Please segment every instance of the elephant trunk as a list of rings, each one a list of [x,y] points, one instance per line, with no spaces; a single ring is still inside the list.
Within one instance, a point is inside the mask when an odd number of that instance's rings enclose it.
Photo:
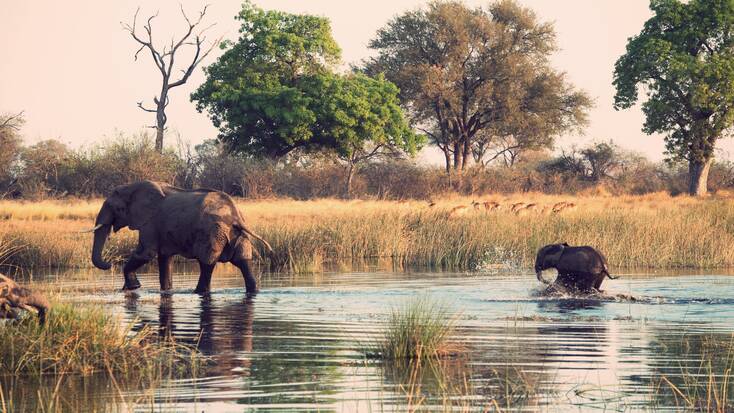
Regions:
[[[534,267],[538,281],[545,284],[551,284],[551,282],[544,279],[542,275],[542,273],[544,269],[542,263],[544,259],[544,257],[538,256]]]
[[[106,202],[102,207],[95,222],[94,239],[92,250],[92,261],[95,267],[104,270],[111,268],[111,264],[102,259],[102,252],[107,239],[110,233],[113,220],[112,212],[108,204]]]
[[[542,274],[542,270],[538,270],[540,269],[536,270],[536,275],[539,282],[546,284],[551,284],[551,282],[543,278]]]

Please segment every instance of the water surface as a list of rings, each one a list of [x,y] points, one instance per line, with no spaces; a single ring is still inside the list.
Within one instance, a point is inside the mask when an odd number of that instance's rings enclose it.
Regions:
[[[149,324],[181,341],[195,345],[213,361],[201,378],[172,381],[150,392],[147,401],[159,404],[155,411],[241,411],[249,409],[343,411],[392,411],[418,407],[444,411],[448,406],[527,411],[633,411],[654,408],[664,411],[686,406],[661,380],[663,376],[685,393],[692,373],[708,377],[700,366],[707,339],[729,340],[734,327],[734,277],[727,274],[679,275],[626,273],[618,280],[604,282],[608,295],[632,296],[636,299],[563,299],[538,297],[539,286],[534,274],[507,270],[490,273],[468,274],[420,272],[354,272],[307,276],[269,275],[262,280],[260,293],[251,298],[244,295],[242,278],[234,274],[215,275],[213,293],[203,298],[192,293],[197,277],[192,274],[175,276],[173,293],[159,294],[156,274],[142,275],[143,289],[128,295],[113,290],[121,281],[112,276],[75,283],[95,286],[74,296],[73,300],[99,302],[138,328]],[[380,333],[391,311],[419,295],[447,304],[456,318],[457,334],[468,355],[421,368],[383,363],[365,358],[363,348]],[[118,391],[101,377],[102,383],[68,384],[70,397],[79,397],[96,408],[112,410],[120,404]],[[721,366],[713,365],[710,371],[717,375],[724,372],[725,357],[721,357]],[[136,409],[150,410],[144,401]]]

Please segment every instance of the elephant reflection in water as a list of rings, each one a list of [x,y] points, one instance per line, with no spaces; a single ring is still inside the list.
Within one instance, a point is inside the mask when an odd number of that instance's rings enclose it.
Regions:
[[[553,355],[560,356],[567,352],[574,352],[580,349],[599,352],[606,345],[607,327],[605,322],[599,321],[595,323],[590,322],[595,318],[590,318],[588,322],[571,319],[567,322],[559,322],[552,316],[552,321],[537,328],[539,336],[544,337],[560,338],[552,348],[559,353]],[[578,310],[601,310],[606,303],[598,299],[578,298],[570,298],[544,301],[537,302],[541,314],[559,313],[559,315],[572,314]]]
[[[204,375],[243,378],[230,383],[233,389],[247,393],[237,400],[244,404],[256,402],[271,403],[287,401],[291,403],[313,403],[321,394],[329,400],[343,376],[342,367],[337,363],[324,363],[323,359],[335,356],[338,350],[334,348],[319,348],[318,353],[309,353],[309,357],[302,357],[303,345],[323,345],[320,339],[305,338],[300,329],[304,327],[289,319],[271,319],[254,327],[257,297],[244,297],[233,302],[217,295],[204,295],[192,301],[190,295],[181,296],[162,294],[157,310],[157,320],[152,317],[144,318],[151,307],[138,302],[137,296],[133,293],[126,306],[130,318],[141,319],[140,325],[159,325],[161,336],[171,336],[178,342],[197,346],[204,355],[212,357],[213,363],[208,363]],[[271,393],[261,394],[263,386],[274,386],[280,390]],[[253,393],[249,391],[252,384],[258,384],[258,390]],[[254,340],[253,332],[258,331],[259,336]],[[262,303],[266,310],[269,305]],[[289,358],[289,354],[298,356]]]
[[[229,303],[216,303],[209,294],[199,298],[198,324],[190,325],[195,316],[195,309],[183,307],[175,308],[173,295],[161,294],[158,313],[159,336],[164,337],[171,337],[179,342],[196,346],[204,355],[214,357],[215,362],[209,370],[210,374],[225,375],[233,375],[233,369],[245,368],[248,372],[252,360],[243,358],[239,354],[253,351],[254,298],[250,296]],[[140,318],[143,325],[155,324],[154,320],[144,318],[145,311],[139,311],[138,294],[129,294],[126,305],[126,310],[131,316]],[[177,312],[180,318],[176,320]],[[240,371],[237,375],[244,374]],[[191,314],[191,318],[185,317]]]

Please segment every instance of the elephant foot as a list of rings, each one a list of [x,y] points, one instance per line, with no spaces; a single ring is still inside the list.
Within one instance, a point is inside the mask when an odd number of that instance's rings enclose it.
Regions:
[[[202,295],[209,294],[210,292],[210,288],[208,288],[197,286],[195,290],[194,289],[194,293]]]
[[[128,282],[125,283],[122,289],[122,291],[130,291],[138,289],[141,287],[139,280],[135,279],[135,280]]]

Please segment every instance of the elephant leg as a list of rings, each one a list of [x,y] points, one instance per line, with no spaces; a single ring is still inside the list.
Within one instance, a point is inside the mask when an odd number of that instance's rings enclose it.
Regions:
[[[160,289],[163,291],[170,290],[172,287],[171,270],[171,262],[172,256],[168,255],[164,255],[159,253],[158,258],[159,273]]]
[[[594,284],[594,288],[598,291],[600,291],[600,288],[604,279],[606,275],[603,273],[597,276]]]
[[[253,294],[257,292],[257,282],[252,272],[252,259],[238,258],[240,259],[233,260],[232,263],[239,268],[243,276],[245,282],[246,292],[249,294]]]
[[[249,294],[253,294],[257,292],[257,282],[252,271],[252,266],[253,248],[251,242],[244,238],[240,238],[237,242],[233,256],[230,262],[239,268],[243,276],[245,282],[246,292]]]
[[[597,289],[597,278],[598,278],[595,274],[587,273],[581,273],[578,277],[577,290],[582,293],[590,293]]]
[[[134,252],[128,259],[123,266],[123,270],[125,281],[123,288],[123,290],[134,290],[141,287],[141,285],[134,272],[148,262],[154,255],[154,253],[146,249],[141,245],[139,245]]]
[[[210,290],[211,279],[212,273],[215,267],[216,263],[209,264],[201,261],[199,261],[200,271],[200,277],[196,288],[194,292],[198,294],[204,294],[209,292]]]
[[[122,290],[134,290],[140,288],[141,285],[134,272],[145,264],[149,261],[142,259],[133,255],[126,261],[123,267],[123,270],[125,282]]]

